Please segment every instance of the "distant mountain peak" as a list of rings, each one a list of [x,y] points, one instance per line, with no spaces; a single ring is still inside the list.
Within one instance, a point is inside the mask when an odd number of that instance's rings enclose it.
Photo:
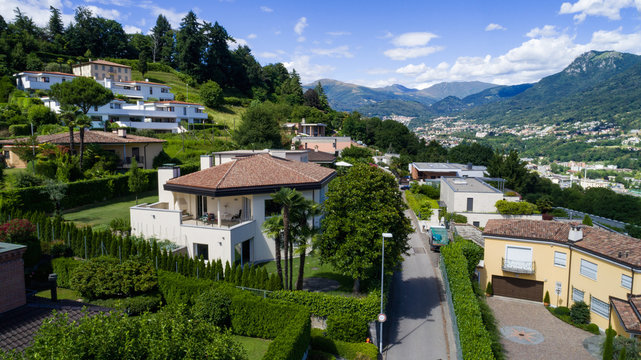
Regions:
[[[562,71],[565,73],[571,75],[584,74],[592,71],[613,70],[617,68],[620,63],[625,60],[625,54],[614,51],[597,51],[591,50],[579,56],[569,65]]]

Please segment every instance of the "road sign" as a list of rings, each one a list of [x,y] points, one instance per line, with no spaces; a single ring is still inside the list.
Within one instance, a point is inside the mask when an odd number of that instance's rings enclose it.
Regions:
[[[382,313],[380,314],[379,314],[377,318],[379,322],[383,323],[384,322],[386,321],[386,315]]]

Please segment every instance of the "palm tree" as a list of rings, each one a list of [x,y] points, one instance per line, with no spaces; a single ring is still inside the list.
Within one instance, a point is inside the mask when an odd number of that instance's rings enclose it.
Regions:
[[[69,138],[70,154],[73,154],[74,150],[74,145],[73,130],[76,125],[76,120],[78,116],[82,113],[77,106],[65,104],[60,107],[60,112],[59,119],[62,121],[63,125],[68,127],[69,131]]]
[[[82,170],[83,163],[84,147],[84,142],[85,128],[91,126],[91,118],[85,114],[80,114],[76,119],[76,125],[79,126],[80,149],[80,157],[79,162],[80,170]]]
[[[308,244],[308,239],[313,239],[320,233],[318,228],[315,227],[313,221],[315,217],[321,214],[321,210],[320,205],[311,200],[305,200],[300,207],[292,209],[292,212],[295,212],[295,217],[298,222],[296,236],[298,246],[298,250],[300,254],[299,261],[299,269],[298,278],[296,284],[296,290],[303,290],[304,271],[305,261]]]
[[[283,272],[281,262],[281,238],[283,230],[283,219],[281,215],[276,216],[269,217],[262,225],[264,232],[265,230],[268,236],[274,239],[276,252],[275,257],[276,264],[278,276],[282,287],[283,283]]]
[[[281,206],[282,210],[283,224],[283,237],[284,249],[286,256],[286,269],[285,267],[286,289],[293,289],[293,245],[290,239],[291,235],[290,218],[290,210],[293,208],[297,208],[304,204],[305,199],[302,194],[290,188],[282,188],[274,194],[271,194],[272,199]],[[289,265],[287,265],[287,257],[289,257]],[[288,272],[288,267],[289,269],[289,275]]]

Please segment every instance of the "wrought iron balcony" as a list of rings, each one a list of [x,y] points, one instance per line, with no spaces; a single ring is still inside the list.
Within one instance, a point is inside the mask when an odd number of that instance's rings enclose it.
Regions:
[[[526,261],[514,260],[502,258],[502,267],[503,271],[506,271],[514,273],[529,274],[533,274],[535,271],[535,261]]]

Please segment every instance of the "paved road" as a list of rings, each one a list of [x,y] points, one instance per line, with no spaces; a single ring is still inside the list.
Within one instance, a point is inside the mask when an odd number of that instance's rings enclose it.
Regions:
[[[440,278],[436,273],[436,256],[430,253],[429,247],[425,243],[424,234],[416,232],[411,235],[410,244],[412,248],[411,254],[405,257],[402,270],[394,275],[390,302],[389,318],[384,330],[385,358],[390,360],[403,359],[455,359],[456,355],[448,310],[444,296]],[[408,213],[416,230],[418,228],[413,214]]]

